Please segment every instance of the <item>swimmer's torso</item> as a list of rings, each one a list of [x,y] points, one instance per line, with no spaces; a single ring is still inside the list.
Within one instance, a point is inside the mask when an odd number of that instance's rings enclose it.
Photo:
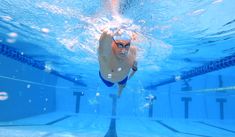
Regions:
[[[131,47],[127,57],[126,58],[126,59],[121,60],[117,59],[113,53],[112,53],[110,57],[105,56],[101,56],[99,55],[98,59],[99,57],[100,72],[103,78],[109,81],[114,83],[119,82],[126,78],[129,73],[130,70],[136,57],[135,56],[135,50],[133,48],[135,47]]]

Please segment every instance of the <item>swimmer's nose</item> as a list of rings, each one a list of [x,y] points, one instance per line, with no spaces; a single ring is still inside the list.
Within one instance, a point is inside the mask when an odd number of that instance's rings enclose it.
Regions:
[[[124,47],[123,49],[122,47],[121,52],[126,52],[127,51]]]
[[[125,49],[121,49],[121,53],[125,53],[127,51]]]
[[[120,53],[124,55],[127,55],[127,50],[123,49],[122,49]]]

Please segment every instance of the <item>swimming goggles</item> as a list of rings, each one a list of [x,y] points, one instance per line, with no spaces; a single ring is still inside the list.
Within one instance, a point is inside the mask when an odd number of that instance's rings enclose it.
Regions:
[[[128,42],[128,43],[124,45],[123,43],[116,42],[113,37],[113,40],[115,44],[116,44],[118,48],[126,48],[126,49],[130,48],[130,42]]]

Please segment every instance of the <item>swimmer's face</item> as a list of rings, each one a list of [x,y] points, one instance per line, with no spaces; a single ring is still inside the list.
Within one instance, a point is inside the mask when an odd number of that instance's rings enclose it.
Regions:
[[[124,58],[128,56],[128,54],[130,47],[130,41],[121,40],[117,40],[115,41],[114,39],[113,43],[113,47],[115,55],[116,55],[120,58]]]

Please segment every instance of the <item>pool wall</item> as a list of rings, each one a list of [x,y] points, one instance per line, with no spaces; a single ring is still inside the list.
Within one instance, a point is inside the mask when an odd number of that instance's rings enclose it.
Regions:
[[[8,94],[1,97],[4,99],[0,101],[0,121],[6,121],[18,119],[31,116],[50,112],[56,110],[56,88],[52,87],[57,85],[57,77],[40,70],[27,65],[16,61],[6,57],[0,54],[0,92]],[[39,86],[37,83],[43,84]],[[51,85],[49,86],[42,86],[44,85]]]
[[[235,104],[235,97],[234,93],[235,89],[235,82],[234,67],[230,67],[222,70],[209,73],[205,75],[201,75],[187,80],[189,85],[188,90],[185,85],[186,85],[184,81],[180,81],[162,86],[160,86],[152,91],[157,98],[154,105],[155,105],[154,111],[155,117],[164,118],[177,118],[200,119],[235,119],[235,110],[232,108]],[[229,87],[234,89],[225,90]]]

